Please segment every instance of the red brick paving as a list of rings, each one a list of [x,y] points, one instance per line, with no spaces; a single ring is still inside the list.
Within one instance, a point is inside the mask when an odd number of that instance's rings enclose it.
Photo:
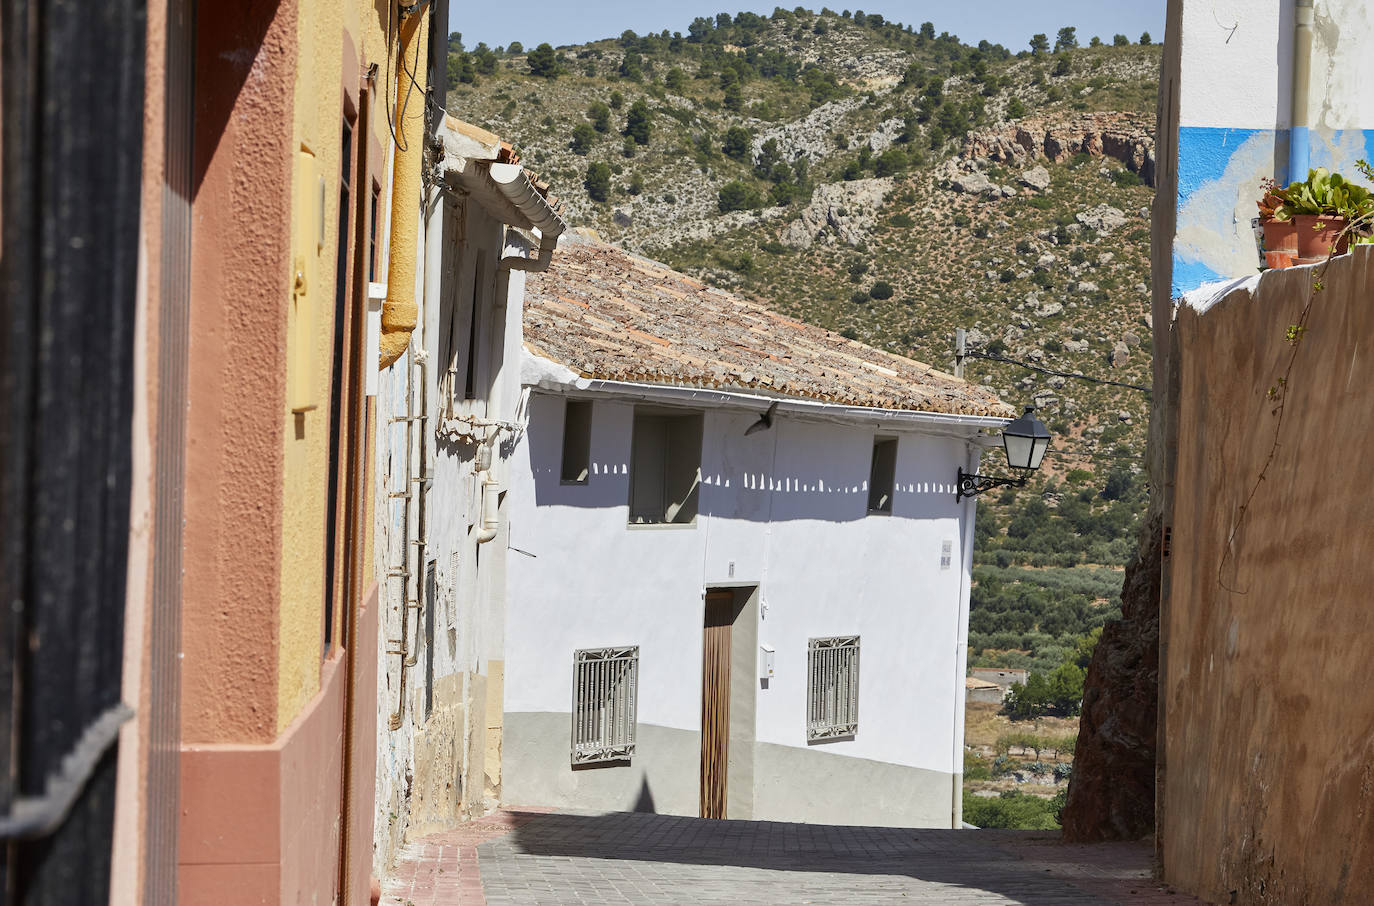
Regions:
[[[553,809],[529,807],[517,811],[503,810],[404,846],[398,857],[395,871],[383,882],[381,906],[485,906],[476,846],[488,840],[501,837],[540,814],[550,813]]]

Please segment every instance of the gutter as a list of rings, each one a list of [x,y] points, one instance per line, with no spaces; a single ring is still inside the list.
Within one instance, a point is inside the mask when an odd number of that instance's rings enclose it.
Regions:
[[[560,236],[568,230],[567,224],[535,187],[523,167],[518,164],[480,161],[455,155],[446,151],[444,168],[447,176],[453,178],[492,215],[504,223],[521,229],[539,231],[538,248],[533,256],[517,255],[502,257],[499,267],[502,272],[517,271],[542,272],[548,268]]]
[[[547,270],[561,234],[567,230],[566,225],[542,195],[536,191],[523,167],[516,164],[498,163],[488,167],[488,176],[498,189],[529,221],[531,225],[539,231],[540,237],[537,253],[532,258],[519,255],[503,257],[499,263],[502,271],[516,270],[531,272],[542,272]]]
[[[730,408],[757,408],[777,403],[777,411],[807,419],[849,424],[862,423],[931,430],[966,438],[980,446],[994,447],[995,439],[986,437],[986,444],[979,441],[975,433],[982,428],[1000,429],[1012,420],[1012,416],[987,416],[876,408],[838,404],[744,391],[709,389],[625,381],[581,378],[569,369],[526,351],[521,378],[524,385],[552,391],[597,393],[628,399],[701,407]]]

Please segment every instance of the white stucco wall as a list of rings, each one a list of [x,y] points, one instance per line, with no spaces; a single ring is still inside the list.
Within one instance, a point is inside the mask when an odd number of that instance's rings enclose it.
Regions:
[[[593,413],[591,478],[585,486],[559,484],[564,398],[536,392],[529,402],[529,428],[512,461],[505,710],[511,712],[569,712],[573,650],[614,645],[640,645],[639,724],[696,731],[700,728],[703,590],[714,585],[757,585],[762,589],[757,641],[776,650],[776,677],[756,694],[756,741],[953,774],[963,770],[955,761],[956,714],[962,703],[963,669],[957,645],[965,563],[963,519],[972,517],[972,505],[954,501],[955,470],[969,458],[965,439],[856,424],[832,424],[778,415],[771,430],[744,437],[758,411],[708,408],[704,413],[700,513],[694,526],[628,527],[628,476],[634,403],[596,397]],[[808,745],[805,726],[807,642],[812,636],[861,635],[860,726],[854,739]],[[893,514],[867,515],[867,487],[874,434],[899,437]],[[943,543],[950,543],[950,567],[939,568]]]
[[[1166,128],[1177,128],[1176,148],[1167,136],[1158,143],[1161,154],[1176,153],[1177,228],[1172,238],[1171,295],[1176,297],[1207,282],[1255,273],[1259,263],[1251,223],[1262,177],[1287,182],[1293,104],[1294,0],[1170,0],[1168,39],[1178,44],[1166,56],[1162,77],[1167,105],[1171,86],[1177,89],[1177,110],[1163,109]],[[1366,0],[1315,0],[1308,94],[1310,167],[1322,166],[1355,179],[1354,161],[1374,157],[1374,80],[1367,75],[1367,62],[1374,54],[1374,10]]]
[[[381,873],[401,842],[483,812],[489,715],[486,710],[487,684],[494,681],[499,702],[506,550],[503,523],[496,539],[478,547],[475,530],[481,519],[481,476],[474,471],[477,444],[438,436],[443,424],[441,383],[450,333],[461,347],[468,342],[464,330],[451,331],[454,316],[461,325],[473,303],[479,258],[484,289],[477,294],[479,398],[461,404],[462,414],[515,424],[521,399],[519,372],[524,273],[499,273],[502,256],[527,252],[527,242],[471,201],[436,193],[421,228],[425,262],[417,279],[418,327],[403,358],[377,378],[375,559],[382,604],[378,645],[378,750],[374,864]],[[401,698],[401,656],[396,653],[404,618],[414,664],[406,669],[404,702]],[[506,485],[508,444],[496,443],[489,475]],[[436,593],[431,601],[424,593],[428,563],[435,563]],[[415,395],[409,411],[426,416],[406,432],[407,393]],[[391,731],[388,720],[399,706],[403,717],[400,728]],[[389,495],[408,490],[413,494],[408,511],[404,499]],[[406,610],[407,598],[420,604],[419,610]],[[406,437],[412,445],[407,475]],[[405,568],[412,576],[389,575]]]

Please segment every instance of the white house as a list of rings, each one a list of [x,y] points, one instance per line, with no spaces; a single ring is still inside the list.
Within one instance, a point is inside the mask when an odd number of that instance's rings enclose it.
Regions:
[[[524,169],[497,136],[451,117],[442,117],[425,196],[416,328],[399,360],[377,378],[374,549],[382,606],[378,644],[378,752],[374,824],[376,869],[381,875],[400,844],[482,814],[499,800],[504,559],[507,555],[502,504],[507,485],[507,459],[520,402],[521,304],[525,272],[547,266],[564,225],[544,184]]]
[[[560,249],[551,269],[526,281],[522,382],[529,395],[509,466],[502,800],[514,804],[869,825],[960,826],[966,633],[974,502],[955,498],[957,469],[976,470],[981,449],[1014,412],[981,387],[789,318],[607,245],[581,239]]]

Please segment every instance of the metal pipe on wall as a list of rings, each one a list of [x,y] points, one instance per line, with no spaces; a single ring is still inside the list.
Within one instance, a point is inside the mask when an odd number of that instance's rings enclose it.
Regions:
[[[387,654],[400,656],[401,662],[399,677],[397,706],[388,719],[388,728],[394,731],[401,727],[405,706],[406,676],[406,661],[409,656],[408,616],[409,582],[411,571],[409,567],[410,537],[410,512],[413,436],[413,371],[407,366],[405,389],[406,415],[401,417],[391,417],[387,423],[405,422],[405,464],[403,490],[388,492],[388,504],[395,499],[402,499],[403,506],[401,550],[402,556],[399,568],[388,565],[385,578],[388,584],[392,578],[401,578],[403,582],[400,638],[394,642],[396,647],[387,649]]]
[[[1310,167],[1310,138],[1309,107],[1310,72],[1314,17],[1314,0],[1295,0],[1294,12],[1293,69],[1291,83],[1291,101],[1292,111],[1289,141],[1288,174],[1290,182],[1305,180]]]

